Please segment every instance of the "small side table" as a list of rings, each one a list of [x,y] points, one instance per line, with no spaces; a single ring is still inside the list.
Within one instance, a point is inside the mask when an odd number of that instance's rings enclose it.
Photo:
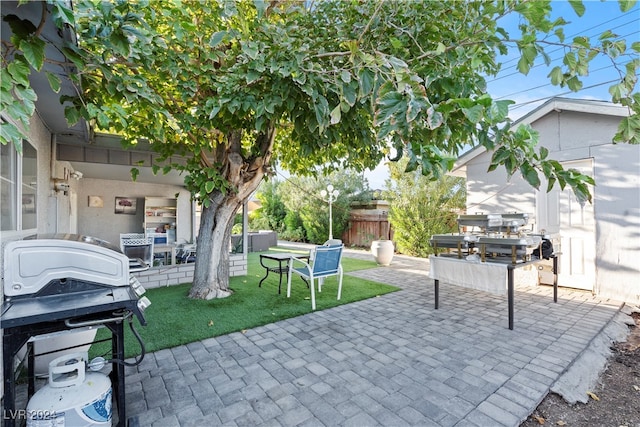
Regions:
[[[289,263],[292,257],[309,261],[309,255],[289,253],[268,253],[260,255],[260,263],[263,268],[265,268],[266,272],[265,276],[259,281],[259,287],[261,287],[262,283],[268,276],[270,272],[279,273],[279,279],[278,294],[280,294],[283,274],[288,278]]]

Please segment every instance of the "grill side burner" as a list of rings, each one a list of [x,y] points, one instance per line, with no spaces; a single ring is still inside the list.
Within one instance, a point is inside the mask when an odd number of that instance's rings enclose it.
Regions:
[[[10,242],[5,246],[3,288],[5,293],[0,320],[3,330],[4,414],[15,413],[15,385],[14,360],[19,350],[34,337],[59,332],[76,330],[88,325],[108,327],[112,334],[112,368],[110,376],[112,381],[114,403],[118,410],[118,426],[126,425],[124,374],[124,320],[131,322],[134,315],[145,326],[144,310],[149,304],[148,300],[141,296],[145,291],[134,276],[130,276],[130,261],[118,248],[104,241],[86,236],[70,234],[34,236],[25,240]],[[29,362],[29,397],[36,391],[33,379],[33,354],[30,346]],[[4,417],[4,427],[14,427],[16,420]]]

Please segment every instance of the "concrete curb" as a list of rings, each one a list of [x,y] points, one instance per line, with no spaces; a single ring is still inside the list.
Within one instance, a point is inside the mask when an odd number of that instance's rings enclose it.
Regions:
[[[562,396],[564,400],[571,404],[579,403],[587,403],[589,399],[587,392],[593,390],[597,383],[600,375],[606,368],[608,360],[612,353],[610,347],[615,342],[625,342],[630,332],[629,326],[636,324],[629,314],[639,309],[632,306],[623,304],[617,314],[602,329],[593,339],[589,345],[574,361],[560,378],[551,386],[550,391]]]

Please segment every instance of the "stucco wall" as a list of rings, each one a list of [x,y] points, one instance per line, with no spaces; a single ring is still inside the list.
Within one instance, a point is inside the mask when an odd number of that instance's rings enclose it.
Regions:
[[[49,132],[37,115],[34,115],[30,122],[29,142],[37,149],[37,162],[38,172],[36,197],[37,199],[36,211],[38,228],[36,231],[40,233],[51,232],[47,227],[47,218],[49,214],[49,199],[52,189],[50,178],[51,172],[50,160],[51,144],[51,137]],[[34,229],[24,231],[12,232],[0,232],[0,299],[4,299],[3,291],[4,285],[4,246],[10,241],[22,239],[28,235],[33,234]],[[0,354],[0,377],[4,379],[2,356]],[[3,389],[0,389],[0,397],[3,396]],[[0,345],[2,345],[2,338],[0,334]]]
[[[178,199],[176,240],[179,244],[192,240],[192,205],[190,199],[190,193],[181,187],[172,185],[140,183],[129,181],[116,181],[84,178],[79,181],[78,192],[78,233],[100,238],[119,245],[119,233],[143,232],[144,212],[144,196],[175,197],[175,193],[179,194]],[[137,211],[135,215],[115,214],[115,197],[137,198]],[[88,207],[88,196],[98,196],[102,197],[104,204],[102,208]]]
[[[596,292],[602,296],[625,301],[640,303],[640,147],[622,144],[618,145],[609,144],[592,148],[592,154],[596,160],[595,168],[596,196],[594,207],[596,218]]]

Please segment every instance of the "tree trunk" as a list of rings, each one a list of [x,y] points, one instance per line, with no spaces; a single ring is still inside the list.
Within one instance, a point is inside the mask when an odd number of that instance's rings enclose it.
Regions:
[[[233,221],[237,211],[256,189],[269,169],[269,163],[275,136],[275,128],[271,127],[268,131],[258,136],[257,141],[261,155],[250,159],[245,159],[239,154],[242,132],[236,131],[228,135],[229,143],[228,148],[225,152],[223,162],[224,174],[230,185],[235,191],[223,192],[216,190],[206,196],[212,201],[208,207],[203,206],[199,231],[197,238],[197,252],[193,283],[189,293],[189,298],[202,299],[224,298],[231,294],[229,287],[229,257],[231,245],[231,232]]]
[[[243,202],[234,195],[225,196],[219,195],[213,199],[221,200],[217,203],[215,201],[208,207],[203,207],[201,214],[201,220],[197,242],[197,252],[193,283],[189,294],[190,298],[201,299],[223,298],[230,295],[229,284],[229,261],[231,230],[236,212]]]

